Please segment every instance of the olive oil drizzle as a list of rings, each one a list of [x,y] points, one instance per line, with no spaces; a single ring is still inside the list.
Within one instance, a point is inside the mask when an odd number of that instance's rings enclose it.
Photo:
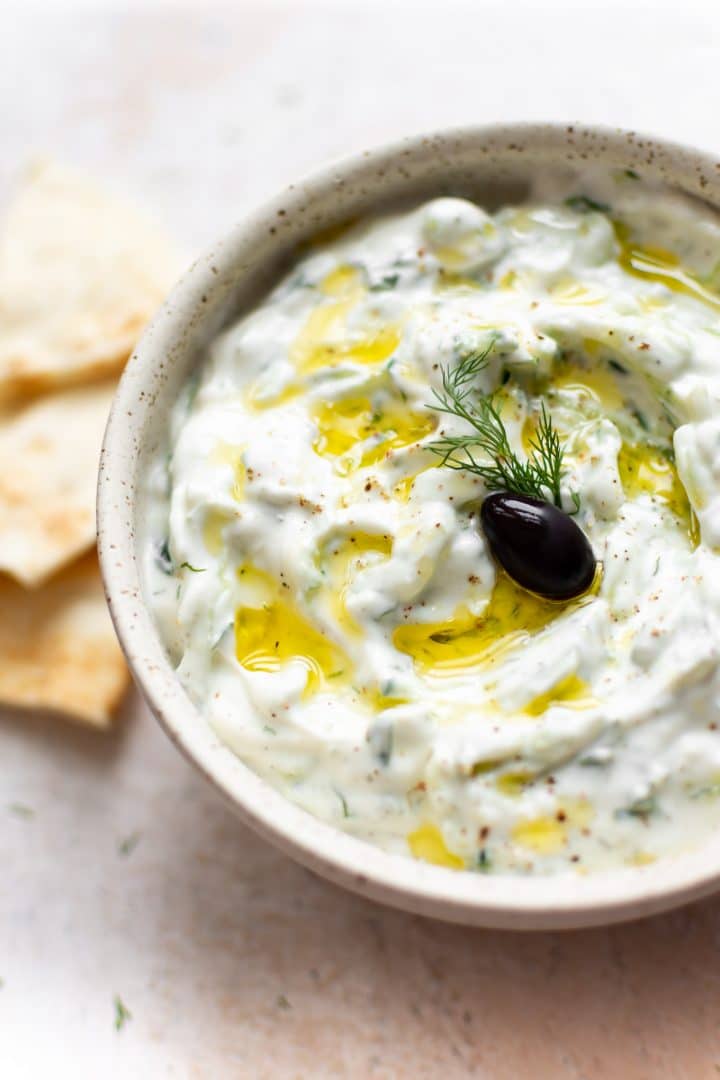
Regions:
[[[343,475],[379,462],[388,452],[416,444],[433,431],[437,421],[430,413],[413,411],[398,397],[386,392],[381,395],[357,395],[319,403],[311,413],[319,432],[313,443],[313,449],[321,456],[334,459],[336,471]]]
[[[399,651],[411,656],[419,670],[427,674],[450,676],[460,674],[468,669],[490,665],[527,642],[534,633],[542,629],[566,611],[587,601],[583,599],[561,604],[542,599],[517,585],[501,570],[485,612],[477,616],[462,608],[448,621],[436,623],[407,623],[395,628],[392,641]]]
[[[680,264],[679,260],[674,253],[663,248],[639,245],[633,242],[628,227],[622,222],[614,221],[613,225],[619,249],[618,261],[623,270],[636,277],[656,282],[675,292],[691,297],[711,307],[716,311],[720,311],[720,296],[711,290]]]
[[[283,587],[269,575],[248,563],[238,567],[237,575],[241,597],[235,616],[235,652],[237,660],[249,672],[273,672],[294,661],[302,665],[306,672],[304,696],[312,694],[328,681],[350,673],[350,662],[341,648],[305,617],[283,593]]]

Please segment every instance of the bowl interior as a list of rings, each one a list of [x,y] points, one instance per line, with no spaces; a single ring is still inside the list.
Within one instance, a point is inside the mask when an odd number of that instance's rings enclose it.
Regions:
[[[349,221],[442,194],[465,195],[490,208],[522,200],[539,169],[572,177],[595,167],[633,169],[648,181],[665,183],[720,207],[720,165],[695,151],[627,133],[575,127],[505,126],[417,138],[343,162],[293,186],[234,229],[186,273],[144,335],[121,380],[108,427],[101,460],[98,509],[101,564],[112,615],[135,678],[168,734],[226,797],[249,825],[323,875],[372,897],[412,911],[471,924],[515,928],[568,927],[613,921],[657,911],[712,890],[720,877],[720,837],[697,850],[644,867],[582,877],[567,874],[542,878],[493,877],[453,872],[380,851],[316,820],[278,794],[221,744],[183,690],[167,658],[143,596],[139,573],[139,555],[143,537],[143,507],[138,488],[152,457],[165,440],[169,413],[182,385],[203,356],[204,347],[224,326],[251,308],[313,238]]]

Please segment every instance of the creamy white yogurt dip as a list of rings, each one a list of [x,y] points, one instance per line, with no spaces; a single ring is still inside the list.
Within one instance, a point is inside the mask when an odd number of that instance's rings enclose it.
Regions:
[[[287,797],[329,823],[391,851],[477,872],[545,873],[646,863],[700,841],[720,822],[720,735],[716,729],[720,691],[720,302],[720,224],[709,208],[644,184],[630,171],[568,184],[544,178],[527,204],[489,213],[468,201],[443,197],[402,214],[362,223],[312,248],[263,303],[218,338],[173,411],[168,442],[147,473],[144,555],[145,586],[167,648],[189,693],[224,742]],[[515,452],[526,455],[544,403],[563,442],[562,502],[590,539],[601,569],[589,594],[564,604],[549,603],[519,588],[497,567],[477,523],[485,483],[467,470],[448,470],[426,446],[442,436],[467,433],[465,422],[429,408],[442,377],[468,350],[489,348],[489,364],[477,375],[477,392],[493,392]]]

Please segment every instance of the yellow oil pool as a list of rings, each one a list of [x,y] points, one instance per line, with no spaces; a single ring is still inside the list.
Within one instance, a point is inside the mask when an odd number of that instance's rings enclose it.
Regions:
[[[390,325],[371,325],[363,336],[348,329],[348,317],[367,291],[362,275],[353,266],[341,266],[330,273],[320,286],[325,298],[309,315],[290,349],[290,358],[300,375],[306,374],[347,361],[370,365],[386,361],[400,343],[400,328]]]
[[[592,365],[585,366],[578,362],[564,360],[557,367],[552,376],[552,389],[574,391],[585,397],[589,397],[602,406],[604,411],[610,412],[620,409],[624,404],[624,397],[612,372],[608,366],[599,362]],[[596,356],[602,346],[597,342],[586,340],[582,343],[584,351],[591,357]]]
[[[682,266],[674,253],[659,247],[638,245],[633,242],[627,227],[621,223],[615,222],[614,227],[619,250],[618,261],[622,269],[634,276],[661,284],[674,292],[687,295],[708,305],[716,310],[720,310],[720,296],[706,286],[688,270]]]
[[[344,474],[380,461],[388,451],[412,445],[433,431],[437,423],[436,417],[429,410],[419,411],[409,409],[401,400],[390,398],[375,406],[369,397],[360,395],[320,404],[313,412],[313,418],[317,426],[318,434],[313,444],[315,451],[322,456],[338,458],[338,471]]]
[[[244,461],[245,447],[234,445],[221,440],[216,447],[211,456],[211,460],[215,463],[229,465],[232,471],[232,480],[230,492],[237,501],[243,501],[247,476]]]
[[[550,291],[550,295],[553,301],[560,304],[571,306],[592,306],[603,302],[607,295],[605,291],[598,288],[585,285],[570,276],[566,276],[557,281]]]
[[[437,865],[453,869],[463,869],[465,865],[464,860],[450,851],[445,843],[443,836],[438,827],[432,824],[424,824],[407,836],[408,845],[413,856],[418,859]]]
[[[526,642],[533,633],[543,628],[574,604],[582,603],[582,599],[564,605],[544,600],[520,588],[505,574],[500,572],[488,606],[481,616],[474,616],[466,610],[459,610],[451,620],[439,623],[414,623],[398,627],[393,634],[393,641],[398,650],[411,656],[421,671],[439,674],[455,674],[471,667],[491,661]]]
[[[514,842],[520,846],[541,854],[553,854],[559,852],[567,842],[567,830],[564,823],[551,816],[543,816],[530,820],[522,821],[515,825],[511,834]]]
[[[241,590],[241,601],[235,614],[235,650],[238,662],[249,671],[275,671],[291,661],[299,661],[307,669],[306,693],[313,693],[329,680],[337,680],[350,675],[350,662],[341,648],[299,612],[292,602],[289,591],[285,589],[269,575],[253,566],[245,564],[237,572]]]
[[[581,829],[587,826],[594,816],[593,807],[586,798],[559,800],[558,810],[554,816],[545,815],[518,822],[512,830],[511,835],[513,841],[520,846],[541,854],[556,854],[568,843],[570,829]]]
[[[552,705],[562,705],[566,707],[582,709],[591,707],[597,703],[590,693],[588,684],[575,674],[566,677],[558,682],[545,692],[537,696],[524,706],[523,712],[528,715],[537,717],[543,715]]]
[[[348,612],[346,606],[347,591],[358,572],[367,566],[370,561],[376,561],[375,556],[388,557],[392,550],[392,538],[388,535],[367,533],[359,530],[348,534],[340,534],[329,541],[318,554],[316,563],[325,580],[324,596],[329,612],[337,623],[346,633],[357,634],[359,628]]]
[[[686,532],[695,548],[700,540],[698,523],[678,474],[675,464],[653,446],[623,444],[618,456],[618,469],[624,492],[628,498],[635,498],[643,492],[664,501]]]

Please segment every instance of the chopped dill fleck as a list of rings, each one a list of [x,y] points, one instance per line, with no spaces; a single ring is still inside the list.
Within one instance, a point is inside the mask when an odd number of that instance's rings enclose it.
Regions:
[[[720,783],[716,783],[701,787],[692,792],[690,797],[695,800],[696,799],[713,798],[720,796]]]
[[[581,213],[596,212],[607,213],[611,209],[609,205],[593,199],[583,194],[578,194],[565,199],[565,205]]]
[[[116,1031],[121,1031],[127,1021],[132,1020],[132,1014],[125,1005],[119,995],[116,994],[114,998],[115,1014],[115,1027]]]
[[[600,758],[591,753],[578,759],[578,764],[583,767],[597,767],[602,768],[607,767],[610,759]]]
[[[338,797],[342,805],[343,817],[347,819],[350,815],[346,799],[340,790],[334,789],[335,793]]]
[[[157,550],[155,557],[156,564],[161,571],[166,574],[172,574],[174,569],[174,563],[169,551],[169,543],[168,538],[165,538]]]
[[[199,370],[192,373],[186,382],[186,408],[188,413],[192,411],[198,391],[200,382],[200,372]]]
[[[645,416],[637,407],[631,409],[631,414],[635,419],[641,428],[645,431],[649,431],[649,425],[647,420]]]
[[[478,853],[476,861],[476,870],[481,873],[489,873],[492,868],[491,860],[485,848],[482,848]]]
[[[369,286],[369,291],[374,292],[391,290],[395,288],[399,279],[399,274],[396,273],[392,274],[385,274],[380,281]]]
[[[118,854],[124,856],[128,856],[135,848],[139,842],[140,838],[140,833],[136,831],[131,833],[126,837],[119,841],[117,847]]]
[[[370,730],[367,737],[372,751],[377,760],[385,767],[389,765],[393,751],[394,731],[392,723],[380,722],[375,724]]]
[[[616,811],[615,817],[624,817],[628,816],[640,818],[646,825],[650,816],[656,813],[658,809],[657,802],[655,797],[652,793],[636,800],[627,807]]]
[[[199,568],[192,565],[188,561],[181,563],[180,568],[182,569],[186,569],[194,573],[201,573],[206,572],[206,568]]]

